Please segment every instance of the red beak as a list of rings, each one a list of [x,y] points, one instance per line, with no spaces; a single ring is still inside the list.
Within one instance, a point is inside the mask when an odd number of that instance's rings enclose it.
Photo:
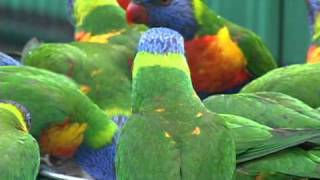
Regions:
[[[117,0],[118,4],[125,10],[126,10],[130,2],[130,0]]]
[[[143,6],[135,4],[135,3],[131,1],[128,6],[126,11],[127,19],[128,23],[131,24],[135,23],[138,24],[147,24],[148,22],[148,14],[146,10]]]

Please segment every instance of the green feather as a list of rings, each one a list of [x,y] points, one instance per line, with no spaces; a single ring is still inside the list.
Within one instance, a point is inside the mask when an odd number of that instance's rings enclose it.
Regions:
[[[0,138],[0,152],[1,156],[0,163],[0,175],[1,179],[5,179],[10,180],[16,179],[35,180],[37,176],[40,163],[40,154],[38,145],[35,139],[27,132],[22,130],[22,126],[19,121],[17,116],[12,112],[8,109],[0,107],[0,129],[1,133]]]
[[[80,85],[89,87],[90,89],[87,95],[102,109],[112,116],[121,114],[122,115],[129,115],[131,112],[131,80],[130,67],[128,63],[130,57],[134,57],[135,52],[129,48],[116,45],[88,43],[72,43],[70,44],[43,44],[38,48],[30,52],[24,60],[24,64],[53,71],[57,73],[66,75],[73,79]]]
[[[242,89],[241,93],[248,93],[266,91],[270,91],[283,93],[289,95],[302,101],[311,107],[316,108],[320,106],[320,100],[319,96],[320,88],[319,83],[320,85],[320,64],[305,64],[301,65],[294,65],[276,69],[257,79],[248,84]]]
[[[85,133],[84,142],[88,145],[95,148],[99,148],[111,142],[114,134],[117,128],[115,124],[109,119],[107,115],[96,106],[92,101],[79,91],[78,86],[69,79],[63,76],[44,70],[42,70],[26,66],[21,67],[0,67],[0,85],[1,87],[0,98],[13,100],[23,105],[28,108],[33,116],[33,123],[31,131],[31,134],[38,138],[43,130],[51,125],[64,122],[67,118],[71,121],[78,122],[87,123],[88,127]]]

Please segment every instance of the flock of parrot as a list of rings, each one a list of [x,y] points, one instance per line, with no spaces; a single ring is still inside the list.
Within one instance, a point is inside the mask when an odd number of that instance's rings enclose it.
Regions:
[[[125,180],[284,180],[320,179],[320,46],[318,41],[320,34],[320,0],[307,0],[312,41],[304,64],[279,67],[269,50],[258,35],[247,29],[228,21],[209,8],[203,0],[67,0],[70,21],[75,27],[74,43],[44,43],[33,40],[27,44],[19,61],[0,52],[0,144],[0,179],[9,180],[23,179],[27,180],[68,179]]]

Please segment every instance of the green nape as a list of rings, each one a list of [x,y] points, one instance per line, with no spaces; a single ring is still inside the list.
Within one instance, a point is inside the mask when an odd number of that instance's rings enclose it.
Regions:
[[[27,132],[23,130],[20,120],[16,113],[7,108],[0,107],[0,129],[1,133],[0,138],[0,153],[2,156],[0,160],[0,165],[1,179],[9,179],[7,180],[16,179],[35,180],[37,176],[40,163],[40,154],[38,145],[35,139]]]
[[[193,89],[188,68],[187,63],[183,55],[173,54],[156,55],[147,53],[139,53],[136,57],[134,62],[133,79],[133,114],[128,121],[122,130],[117,153],[117,176],[119,180],[138,179],[165,179],[172,180],[183,179],[187,180],[204,179],[218,179],[231,180],[235,164],[235,156],[234,143],[227,129],[218,121],[219,117],[207,111]]]
[[[89,32],[96,35],[98,34],[102,34],[110,32],[114,32],[123,30],[129,26],[125,20],[125,12],[120,7],[111,5],[104,5],[106,6],[101,6],[97,7],[84,17],[83,22],[81,26],[77,26],[76,31],[82,31]]]
[[[117,129],[116,124],[86,96],[79,90],[77,85],[72,81],[64,76],[47,71],[26,66],[20,67],[0,67],[0,84],[1,88],[0,97],[2,99],[9,99],[17,102],[25,106],[31,113],[33,117],[31,132],[31,134],[38,138],[43,130],[51,125],[63,123],[65,121],[86,123],[88,127],[85,133],[84,140],[85,143],[92,147],[98,148],[104,145],[112,142],[113,136]]]
[[[228,28],[231,34],[232,39],[238,44],[241,50],[245,56],[248,63],[247,67],[249,71],[254,78],[262,75],[273,69],[277,68],[277,64],[272,55],[270,51],[260,37],[250,30],[242,27],[231,22],[225,19],[219,15],[214,11],[207,6],[202,0],[192,0],[196,18],[197,22],[199,26],[197,35],[203,36],[206,35],[213,35],[217,34],[220,29],[224,27]]]
[[[108,5],[117,6],[120,8],[116,0],[74,0],[74,8],[73,10],[74,16],[76,19],[76,24],[77,26],[81,26],[84,20],[88,15],[88,14],[96,8],[102,6]]]

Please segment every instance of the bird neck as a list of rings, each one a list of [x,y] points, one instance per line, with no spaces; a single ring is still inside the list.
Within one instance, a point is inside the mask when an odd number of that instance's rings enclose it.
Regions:
[[[307,0],[308,4],[309,12],[309,23],[310,31],[312,36],[312,40],[315,41],[317,41],[319,39],[320,33],[320,0]]]
[[[25,132],[28,132],[28,128],[26,123],[24,119],[25,118],[21,111],[15,106],[16,105],[10,104],[0,103],[0,109],[2,110],[1,112],[5,114],[1,115],[0,114],[2,126],[6,126],[7,127],[11,126],[11,127],[19,129]]]
[[[193,7],[196,19],[199,27],[198,28],[198,35],[202,35],[215,34],[228,23],[228,22],[214,11],[207,6],[203,1],[204,0],[193,0]]]
[[[0,130],[2,133],[12,131],[17,131],[15,130],[19,129],[22,131],[20,132],[25,131],[19,122],[13,120],[17,119],[16,115],[9,111],[1,109],[0,114]],[[28,132],[27,130],[26,132]]]
[[[179,54],[174,54],[158,55],[147,53],[138,53],[134,61],[133,78],[133,113],[138,113],[156,111],[164,111],[167,109],[176,110],[180,107],[194,105],[202,105],[201,101],[196,94],[192,86],[192,82],[190,76],[190,72],[185,57]]]
[[[120,8],[120,7],[116,0],[107,0],[109,1],[103,0],[71,0],[72,3],[69,3],[70,8],[74,9],[73,10],[73,15],[76,19],[76,25],[77,27],[81,26],[84,20],[91,11],[97,8],[102,6],[111,5],[116,6]]]
[[[87,128],[85,132],[85,135],[84,140],[85,144],[93,148],[100,148],[108,144],[112,144],[112,140],[118,129],[116,124],[112,121],[110,117],[96,105],[90,100],[87,98],[86,100],[82,99],[81,101],[77,102],[74,103],[78,105],[74,108],[74,112],[79,112],[75,114],[72,115],[74,116],[69,118],[72,119],[76,119],[81,123],[85,123],[87,124]]]

